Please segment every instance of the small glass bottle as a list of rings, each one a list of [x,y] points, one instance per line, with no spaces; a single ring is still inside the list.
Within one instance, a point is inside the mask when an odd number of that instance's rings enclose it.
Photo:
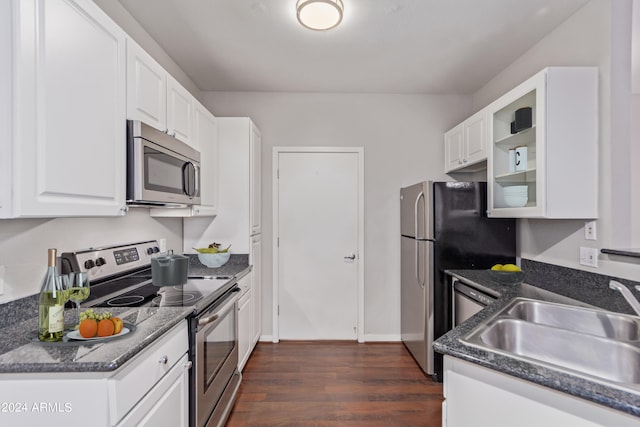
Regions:
[[[54,342],[61,341],[63,336],[64,324],[64,309],[65,299],[59,276],[56,270],[56,249],[48,249],[48,267],[43,280],[40,292],[39,305],[39,338],[41,341]]]

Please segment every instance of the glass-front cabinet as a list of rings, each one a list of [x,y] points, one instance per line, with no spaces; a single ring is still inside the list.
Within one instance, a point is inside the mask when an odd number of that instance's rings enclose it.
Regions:
[[[489,125],[490,145],[488,160],[488,215],[492,217],[533,218],[597,218],[598,162],[598,115],[597,92],[598,72],[596,67],[550,67],[541,71],[488,106],[490,121]]]

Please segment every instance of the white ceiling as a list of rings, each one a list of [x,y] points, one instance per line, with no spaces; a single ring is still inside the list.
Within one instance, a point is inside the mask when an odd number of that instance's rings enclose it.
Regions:
[[[311,31],[300,26],[295,17],[295,0],[118,0],[181,67],[202,91],[273,91],[466,94],[472,93],[590,0],[344,0],[345,14],[340,26],[326,32]]]

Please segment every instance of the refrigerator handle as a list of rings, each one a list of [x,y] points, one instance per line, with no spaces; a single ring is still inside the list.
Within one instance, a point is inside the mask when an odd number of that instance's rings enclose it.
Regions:
[[[419,209],[418,209],[420,198],[424,199],[424,192],[421,191],[417,197],[414,206],[414,235],[416,239],[420,239],[424,238],[423,236],[419,236],[418,234],[419,228]]]
[[[424,289],[425,281],[420,278],[420,266],[419,245],[420,241],[418,239],[423,237],[418,235],[419,227],[419,203],[421,198],[424,199],[424,193],[422,190],[417,197],[415,202],[414,209],[414,217],[415,221],[414,226],[415,246],[416,244],[415,250],[416,258],[415,262],[416,270],[416,278],[421,287]]]
[[[416,257],[415,261],[416,269],[415,275],[419,285],[424,289],[425,285],[425,280],[420,278],[420,262],[419,247],[420,241],[416,239],[415,242],[415,251]]]

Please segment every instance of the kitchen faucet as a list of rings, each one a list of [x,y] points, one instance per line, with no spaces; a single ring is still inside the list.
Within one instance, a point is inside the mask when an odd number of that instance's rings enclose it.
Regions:
[[[616,281],[611,280],[608,286],[612,289],[620,291],[625,299],[631,306],[636,313],[636,314],[640,316],[640,303],[633,295],[626,286]],[[636,290],[640,291],[640,285],[636,285]]]

